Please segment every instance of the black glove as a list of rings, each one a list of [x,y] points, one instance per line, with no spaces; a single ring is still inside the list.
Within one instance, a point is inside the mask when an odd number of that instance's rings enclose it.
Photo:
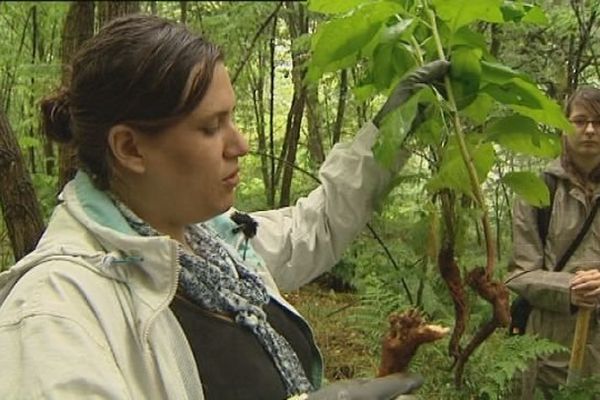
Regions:
[[[444,77],[447,73],[449,69],[450,63],[444,60],[437,60],[423,66],[410,73],[398,83],[382,107],[373,119],[373,124],[378,127],[385,116],[406,101],[419,89],[425,85],[429,84],[433,85],[442,83]]]
[[[391,400],[402,394],[407,394],[419,388],[423,384],[423,379],[419,374],[403,373],[396,373],[381,378],[344,380],[330,384],[319,390],[308,394],[308,400],[336,400],[340,399],[349,400]]]

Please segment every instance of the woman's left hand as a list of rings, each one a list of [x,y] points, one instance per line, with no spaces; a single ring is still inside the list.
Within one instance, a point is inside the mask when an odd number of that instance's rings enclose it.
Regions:
[[[574,278],[571,281],[570,288],[573,294],[575,294],[587,303],[596,304],[600,303],[600,271],[594,267],[593,269],[576,271]]]

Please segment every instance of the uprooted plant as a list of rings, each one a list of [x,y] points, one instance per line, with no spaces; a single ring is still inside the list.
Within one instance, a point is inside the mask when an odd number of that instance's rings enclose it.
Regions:
[[[418,66],[437,59],[451,60],[450,73],[439,87],[424,87],[383,120],[375,153],[381,164],[390,166],[400,146],[409,147],[421,154],[427,153],[432,173],[425,186],[431,202],[438,205],[436,212],[441,216],[441,244],[437,252],[438,268],[454,302],[455,322],[449,344],[449,353],[453,360],[455,385],[462,385],[465,364],[473,353],[497,328],[506,327],[510,321],[508,309],[509,293],[495,273],[496,247],[484,191],[491,181],[505,185],[536,206],[547,204],[550,199],[545,184],[532,171],[514,171],[499,177],[489,173],[499,161],[497,150],[536,156],[553,157],[559,152],[558,140],[552,129],[571,130],[558,104],[551,100],[526,76],[498,62],[488,49],[485,38],[473,25],[478,22],[487,24],[522,23],[545,24],[545,16],[539,7],[519,1],[489,0],[424,0],[386,1],[356,0],[352,1],[310,0],[309,10],[333,15],[328,22],[322,24],[312,37],[312,52],[307,79],[317,81],[323,74],[358,65],[366,72],[361,83],[353,89],[357,100],[365,100],[379,93],[389,91],[404,74]],[[458,229],[457,221],[467,208],[478,217],[473,221],[481,231],[485,248],[485,266],[461,266],[460,250],[456,244],[464,230]],[[468,341],[462,339],[468,329],[469,306],[467,287],[491,305],[490,319],[476,329]],[[393,319],[394,331],[400,332],[406,316]],[[398,341],[394,338],[397,354],[411,354],[397,349]]]

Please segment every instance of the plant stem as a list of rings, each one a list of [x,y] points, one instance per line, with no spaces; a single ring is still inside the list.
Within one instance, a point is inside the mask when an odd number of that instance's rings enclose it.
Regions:
[[[420,66],[424,65],[424,61],[420,46],[413,34],[412,36],[411,34],[410,40],[413,51],[417,58],[418,64]]]
[[[488,211],[472,156],[469,151],[459,116],[458,110],[449,77],[445,76],[444,81],[451,112],[453,119],[453,123],[461,156],[465,164],[475,199],[482,212],[482,222],[486,244],[487,259],[486,272],[491,278],[495,262],[495,247],[490,224]],[[426,9],[430,19],[432,32],[436,45],[439,58],[443,60],[446,59],[435,19],[435,15],[431,9]]]

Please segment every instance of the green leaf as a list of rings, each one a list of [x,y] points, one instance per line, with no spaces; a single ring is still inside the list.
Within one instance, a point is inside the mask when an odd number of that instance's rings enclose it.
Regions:
[[[307,7],[311,11],[327,14],[336,14],[345,13],[363,4],[371,3],[373,0],[309,0]]]
[[[531,23],[537,25],[548,25],[549,22],[543,10],[539,6],[535,5],[524,5],[524,9],[528,12],[522,20],[522,22],[526,22]]]
[[[393,52],[395,45],[394,43],[385,43],[379,45],[375,50],[373,56],[373,60],[371,72],[373,79],[373,83],[378,90],[389,88],[390,83],[395,76],[395,69],[394,65]]]
[[[460,153],[458,146],[454,138],[449,144],[443,157],[439,172],[428,182],[427,186],[430,191],[435,192],[441,189],[446,188],[458,191],[471,196],[473,193],[467,169]],[[492,143],[484,143],[477,145],[468,145],[471,156],[477,172],[479,182],[483,182],[487,176],[496,159],[494,149]]]
[[[503,16],[500,8],[502,4],[502,0],[433,0],[432,2],[439,17],[443,20],[447,22],[452,32],[456,31],[461,27],[477,20],[500,23],[504,22]]]
[[[359,9],[350,16],[334,19],[320,26],[313,36],[312,47],[312,55],[307,74],[307,80],[316,81],[323,73],[334,71],[340,68],[340,60],[344,61],[341,67],[352,65],[356,57],[381,29],[384,22],[391,16],[402,11],[402,5],[393,2],[383,1]]]
[[[504,84],[509,82],[515,78],[519,78],[526,81],[530,81],[525,75],[514,70],[507,66],[497,63],[481,60],[482,74],[482,81],[491,83],[500,84]]]
[[[471,119],[474,123],[479,124],[483,124],[487,119],[492,108],[494,104],[494,100],[489,96],[483,93],[479,93],[473,102],[467,106],[467,107],[460,111],[460,115]]]
[[[502,16],[503,14],[504,21],[509,21],[518,22],[522,19],[525,14],[525,11],[521,3],[516,3],[513,1],[505,1],[501,8]]]
[[[503,84],[495,84],[491,83],[486,85],[482,88],[482,92],[486,93],[501,103],[509,105],[517,105],[533,109],[540,109],[543,107],[536,93],[532,92],[537,88],[526,85],[526,83],[518,78],[516,78]]]
[[[488,139],[516,153],[546,158],[553,158],[557,157],[561,150],[560,143],[560,139],[556,136],[542,132],[535,121],[527,117],[519,115],[513,115],[504,118],[500,118],[490,123],[486,130]]]
[[[486,38],[480,33],[472,30],[468,27],[464,26],[457,31],[452,37],[450,43],[450,47],[461,46],[466,46],[480,49],[483,53],[484,58],[490,58],[491,56],[487,48]]]
[[[506,104],[515,111],[531,118],[538,122],[560,129],[566,132],[572,132],[573,128],[571,124],[565,116],[560,106],[554,101],[549,98],[539,89],[534,84],[525,81],[519,78],[514,78],[503,85],[489,84],[480,89],[500,102]]]
[[[380,164],[389,169],[393,168],[398,151],[404,142],[416,115],[418,103],[430,97],[434,97],[433,93],[429,87],[425,87],[417,92],[409,99],[397,108],[391,112],[383,119],[377,141],[373,148],[375,158]]]
[[[365,101],[374,95],[377,91],[375,85],[371,84],[363,84],[365,85],[358,86],[353,88],[352,91],[355,97],[356,101],[361,102]]]
[[[414,28],[417,24],[416,24],[414,19],[401,19],[400,21],[393,25],[387,27],[383,30],[381,39],[381,43],[393,42],[397,42],[400,38],[406,38],[411,35]]]
[[[482,51],[477,48],[470,48],[465,46],[461,46],[454,49],[451,54],[451,59],[450,78],[455,100],[459,110],[464,108],[475,100],[477,96],[482,71],[480,62]]]
[[[420,143],[426,146],[432,146],[436,147],[440,145],[443,135],[444,127],[439,117],[440,113],[439,105],[434,102],[423,111],[424,117],[424,121],[415,129],[414,136],[420,140]]]
[[[520,2],[518,3],[514,1],[505,1],[501,8],[502,13],[505,21],[520,22],[530,23],[538,25],[548,25],[548,20],[543,10],[538,6],[530,4],[524,4]]]
[[[416,61],[415,56],[411,49],[406,45],[402,43],[397,43],[392,52],[393,64],[395,71],[396,76],[400,77],[416,66],[417,62]]]
[[[549,202],[549,193],[548,188],[544,181],[537,175],[529,171],[509,172],[501,180],[512,189],[515,193],[523,198],[527,202],[533,206],[538,207],[548,206]]]

